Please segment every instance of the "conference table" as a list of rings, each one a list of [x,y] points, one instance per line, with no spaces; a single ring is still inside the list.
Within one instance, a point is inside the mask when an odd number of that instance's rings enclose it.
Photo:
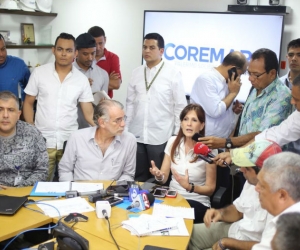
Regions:
[[[115,206],[112,208],[110,220],[112,234],[120,248],[126,250],[139,249],[143,249],[145,245],[150,245],[183,250],[187,248],[190,236],[145,236],[140,237],[134,236],[127,230],[121,227],[121,222],[128,219],[130,213],[126,210]],[[50,217],[22,207],[16,214],[12,216],[0,215],[0,241],[2,241],[10,238],[25,230],[31,229],[45,225],[58,222],[59,218],[50,218]],[[109,249],[117,249],[109,232],[108,223],[106,219],[98,219],[95,211],[82,213],[88,217],[88,222],[79,222],[74,225],[73,229],[89,241],[90,250]],[[19,196],[29,195],[33,187],[23,187],[21,188],[10,188],[6,190],[0,190],[0,194],[4,195]],[[189,207],[188,203],[180,194],[175,198],[163,198],[163,204],[182,207]],[[193,220],[184,219],[189,235],[191,235],[193,226]],[[109,181],[93,181],[103,183],[105,189],[112,183]],[[140,213],[152,214],[152,206],[150,209],[140,212]],[[31,197],[28,199],[39,200],[46,197]],[[30,208],[39,209],[36,205],[32,205]],[[89,203],[94,207],[95,207],[95,203]]]

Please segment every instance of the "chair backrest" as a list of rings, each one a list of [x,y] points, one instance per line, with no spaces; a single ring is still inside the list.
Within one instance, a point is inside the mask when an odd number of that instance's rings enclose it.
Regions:
[[[217,166],[217,170],[216,187],[215,191],[211,197],[210,199],[212,208],[221,208],[232,203],[231,190],[232,192],[232,177],[230,173],[230,169],[227,167],[223,167]]]

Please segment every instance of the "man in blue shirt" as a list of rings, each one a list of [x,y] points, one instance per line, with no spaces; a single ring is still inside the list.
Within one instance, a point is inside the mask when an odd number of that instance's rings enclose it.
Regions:
[[[30,74],[30,72],[27,66],[22,59],[13,56],[7,55],[7,52],[4,38],[0,33],[0,91],[11,91],[15,96],[19,97],[19,92],[18,87],[19,83],[22,90],[22,94],[21,97],[23,101],[25,97],[24,90],[27,84]]]

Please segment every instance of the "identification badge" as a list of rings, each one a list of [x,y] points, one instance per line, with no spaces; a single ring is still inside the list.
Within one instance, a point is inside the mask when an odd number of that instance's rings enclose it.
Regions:
[[[18,186],[21,182],[22,180],[22,176],[18,175],[17,177],[16,175],[14,182],[14,186]]]

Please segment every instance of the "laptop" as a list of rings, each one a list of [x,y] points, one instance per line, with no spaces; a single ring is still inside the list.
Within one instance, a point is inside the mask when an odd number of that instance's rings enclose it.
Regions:
[[[23,205],[27,200],[27,197],[20,197],[10,196],[0,195],[0,215],[14,215]]]

